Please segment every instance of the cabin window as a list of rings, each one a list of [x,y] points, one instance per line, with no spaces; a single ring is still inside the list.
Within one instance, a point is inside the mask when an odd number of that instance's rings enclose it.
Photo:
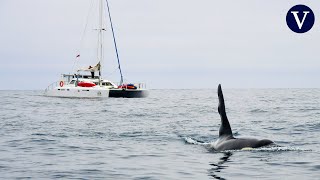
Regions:
[[[69,83],[72,84],[76,83],[75,82],[75,80],[73,80]]]
[[[104,86],[111,86],[113,85],[109,82],[105,82],[101,84]]]

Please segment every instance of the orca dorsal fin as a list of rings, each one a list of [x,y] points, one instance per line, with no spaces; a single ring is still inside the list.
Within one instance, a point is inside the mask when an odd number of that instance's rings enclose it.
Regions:
[[[220,115],[221,119],[221,123],[219,131],[219,137],[224,136],[229,136],[233,137],[232,131],[226,114],[225,107],[224,99],[221,87],[221,86],[219,83],[218,90],[218,96],[219,100],[218,111]]]

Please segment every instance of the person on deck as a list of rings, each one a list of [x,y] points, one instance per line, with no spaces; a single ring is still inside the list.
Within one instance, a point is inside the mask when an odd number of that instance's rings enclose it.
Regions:
[[[88,69],[90,70],[91,74],[91,78],[94,78],[94,74],[95,74],[94,68],[90,65]]]

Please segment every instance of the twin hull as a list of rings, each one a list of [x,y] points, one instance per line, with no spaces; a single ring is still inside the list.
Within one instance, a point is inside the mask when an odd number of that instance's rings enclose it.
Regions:
[[[105,97],[105,98],[109,97],[109,89],[97,86],[98,87],[57,87],[50,90],[47,90],[45,93],[46,96],[57,97],[85,97],[90,98],[101,97]]]
[[[92,98],[101,97],[108,98],[106,97],[123,98],[143,98],[148,96],[149,94],[148,90],[144,89],[111,89],[103,87],[98,86],[92,87],[83,87],[66,86],[62,87],[58,87],[48,90],[44,91],[46,96],[55,97],[67,97]]]

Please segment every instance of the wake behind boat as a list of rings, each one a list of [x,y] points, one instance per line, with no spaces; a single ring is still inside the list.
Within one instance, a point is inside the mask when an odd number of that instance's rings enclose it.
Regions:
[[[138,98],[147,97],[149,93],[144,83],[124,83],[124,80],[120,64],[120,60],[117,47],[111,16],[109,6],[107,0],[95,0],[99,2],[99,28],[95,29],[98,33],[97,57],[96,58],[98,63],[94,66],[88,66],[85,68],[81,68],[77,69],[75,73],[71,74],[62,74],[61,80],[53,83],[48,86],[45,90],[45,95],[55,97],[86,97],[90,98],[95,97],[113,97],[134,98]],[[120,82],[118,85],[115,83],[102,77],[102,68],[104,56],[104,46],[103,35],[106,30],[105,26],[103,24],[104,7],[108,8],[107,9],[110,24],[110,28],[112,33],[113,41],[118,64],[118,68],[120,73]],[[80,52],[76,57],[76,58],[80,58]]]

